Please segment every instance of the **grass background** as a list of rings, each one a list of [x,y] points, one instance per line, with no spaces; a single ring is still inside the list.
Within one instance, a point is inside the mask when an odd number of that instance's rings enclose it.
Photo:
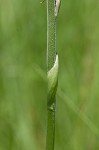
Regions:
[[[1,0],[0,3],[0,150],[45,150],[46,130],[46,95],[47,91],[46,82],[46,3],[40,4],[40,0]],[[55,150],[99,150],[99,1],[97,0],[62,0],[60,12],[57,21],[57,51],[59,55],[60,62],[59,77],[59,85],[57,95],[56,129],[55,142]]]

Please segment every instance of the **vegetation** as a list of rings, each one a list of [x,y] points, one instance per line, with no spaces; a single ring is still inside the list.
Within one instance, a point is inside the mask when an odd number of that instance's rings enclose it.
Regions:
[[[46,121],[47,117],[46,102],[47,89],[46,78],[46,8],[46,3],[40,4],[40,0],[2,0],[0,3],[0,150],[44,150],[46,145]],[[99,134],[99,72],[99,21],[98,17],[99,11],[99,2],[96,0],[87,1],[81,0],[64,0],[61,4],[61,8],[57,20],[57,49],[59,57],[59,79],[57,97],[56,125],[55,144],[55,150],[99,150],[99,142],[98,138]]]
[[[47,127],[46,144],[46,150],[54,150],[55,138],[55,127],[56,105],[56,94],[58,83],[58,56],[56,52],[56,14],[55,16],[56,12],[55,10],[56,6],[56,2],[52,0],[47,0],[47,84],[48,88],[47,93]]]

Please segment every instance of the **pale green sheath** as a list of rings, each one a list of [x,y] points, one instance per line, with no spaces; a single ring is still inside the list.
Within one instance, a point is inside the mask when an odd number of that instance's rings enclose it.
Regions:
[[[48,71],[47,75],[48,85],[48,108],[49,110],[53,110],[54,111],[55,100],[56,90],[57,92],[58,80],[58,71],[59,65],[58,58],[58,54],[56,54],[56,57],[55,62],[52,68]],[[62,1],[59,0],[55,0],[55,11],[54,9],[55,13],[55,17],[57,17],[59,10],[60,6],[60,2]]]
[[[55,0],[55,16],[56,18],[59,12],[61,1],[62,0]]]
[[[58,66],[59,68],[58,59],[58,54],[56,54],[56,59],[54,64],[52,68],[48,71],[47,75],[48,85],[48,108],[49,110],[53,110],[54,106],[54,102],[57,89],[58,83]]]
[[[55,0],[55,17],[57,17],[60,7],[61,0]],[[39,3],[42,3],[46,0],[44,0]]]

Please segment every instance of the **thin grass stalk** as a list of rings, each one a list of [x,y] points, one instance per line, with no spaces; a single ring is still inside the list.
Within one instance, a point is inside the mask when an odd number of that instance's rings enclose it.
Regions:
[[[56,57],[56,20],[54,12],[55,4],[55,0],[47,0],[47,72],[51,70],[51,69],[54,65]],[[54,146],[55,134],[55,112],[56,102],[56,98],[54,97],[53,105],[52,107],[54,108],[50,108],[50,106],[47,102],[47,130],[46,145],[46,150],[54,150]],[[48,102],[48,97],[47,100]]]

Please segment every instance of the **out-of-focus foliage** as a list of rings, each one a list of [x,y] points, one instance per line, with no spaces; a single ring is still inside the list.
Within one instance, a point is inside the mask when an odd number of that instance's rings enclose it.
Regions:
[[[45,150],[46,130],[46,93],[47,89],[46,84],[46,3],[40,4],[40,0],[1,0],[0,3],[0,150]],[[99,1],[95,0],[65,0],[62,1],[59,15],[57,19],[57,49],[60,59],[59,82],[57,97],[56,126],[55,150],[99,150],[99,84]]]

